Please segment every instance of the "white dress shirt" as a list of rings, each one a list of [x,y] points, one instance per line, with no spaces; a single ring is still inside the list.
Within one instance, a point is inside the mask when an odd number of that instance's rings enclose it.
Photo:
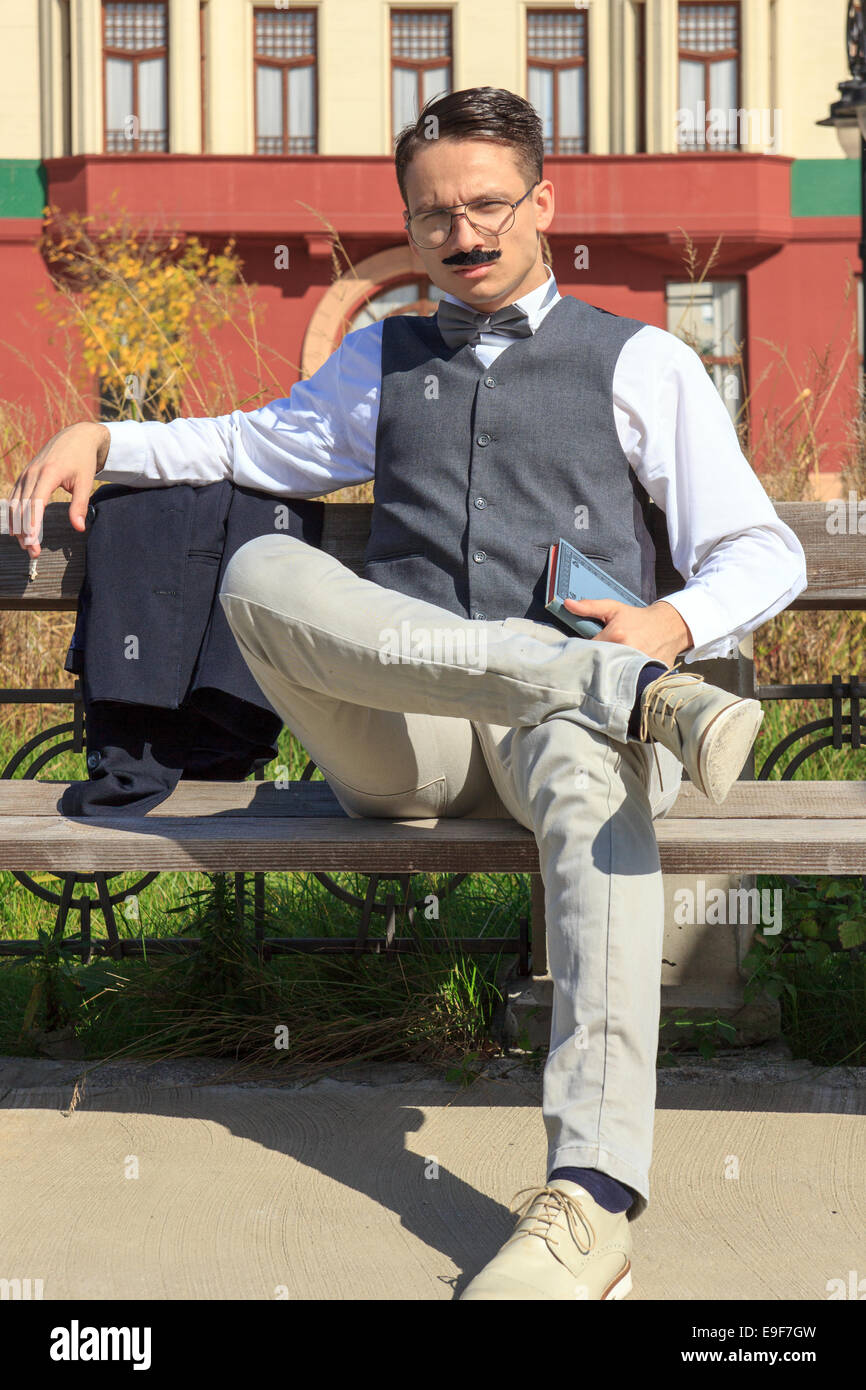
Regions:
[[[673,334],[647,324],[626,341],[614,366],[612,410],[620,443],[633,471],[665,515],[673,563],[686,582],[684,589],[665,600],[679,611],[695,641],[685,662],[735,655],[741,639],[787,606],[806,586],[805,554],[796,536],[778,517],[762,485],[743,454],[727,409],[697,353]],[[292,385],[290,395],[247,413],[237,410],[225,416],[157,422],[124,421],[108,424],[111,442],[107,461],[96,480],[145,487],[185,483],[201,485],[222,480],[284,497],[312,498],[373,479],[381,373],[381,321],[350,332],[316,373]],[[546,283],[514,302],[528,313],[533,331],[560,296],[550,268]],[[483,332],[473,349],[485,368],[515,339],[495,330]]]

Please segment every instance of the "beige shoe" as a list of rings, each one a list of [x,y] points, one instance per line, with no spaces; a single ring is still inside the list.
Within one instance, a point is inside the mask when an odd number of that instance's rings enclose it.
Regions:
[[[640,736],[642,740],[659,742],[680,759],[693,783],[715,804],[722,803],[742,770],[765,714],[758,700],[741,697],[704,682],[703,675],[684,673],[675,667],[647,685],[642,693]]]
[[[627,1213],[612,1213],[601,1207],[583,1187],[567,1179],[556,1179],[540,1188],[521,1189],[532,1194],[520,1208],[517,1228],[490,1262],[470,1282],[458,1300],[622,1300],[631,1290],[631,1238]]]

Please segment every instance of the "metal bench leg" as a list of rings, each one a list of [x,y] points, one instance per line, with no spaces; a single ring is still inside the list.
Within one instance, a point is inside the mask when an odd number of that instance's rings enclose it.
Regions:
[[[236,872],[233,876],[234,880],[236,919],[237,926],[242,929],[244,922],[245,898],[245,874]]]
[[[82,947],[81,956],[83,964],[90,965],[92,959],[91,914],[92,900],[88,897],[84,897],[81,903],[80,912]]]
[[[367,938],[379,880],[378,875],[373,875],[369,879],[364,901],[361,919],[358,930],[353,953],[356,958],[364,953],[364,948]]]
[[[545,903],[544,885],[541,874],[531,874],[531,905],[530,909],[532,974],[538,976],[545,975],[547,971]],[[528,969],[520,973],[529,973]]]
[[[401,916],[405,921],[412,936],[417,938],[415,919],[415,905],[412,890],[412,876],[407,874],[399,876],[399,882],[403,891],[403,898],[400,908]]]
[[[97,886],[98,900],[101,908],[110,945],[109,955],[114,959],[121,959],[123,954],[122,945],[105,875],[96,873],[95,878]]]
[[[64,936],[65,926],[78,878],[75,873],[63,875],[64,882],[53,931],[54,940],[60,939]]]
[[[263,872],[256,872],[254,876],[254,929],[257,954],[260,962],[264,959],[263,947],[265,931],[265,900],[264,896],[265,876]]]
[[[385,902],[385,919],[386,923],[385,938],[385,950],[389,951],[392,947],[396,929],[396,898],[394,892],[387,892]]]
[[[519,947],[516,968],[517,976],[526,977],[530,975],[530,941],[529,918],[525,915],[519,918]]]

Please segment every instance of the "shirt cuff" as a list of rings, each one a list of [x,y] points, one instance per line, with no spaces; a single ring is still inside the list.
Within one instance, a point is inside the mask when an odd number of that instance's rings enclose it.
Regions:
[[[96,473],[96,482],[108,482],[129,483],[136,478],[145,479],[148,454],[145,429],[140,421],[105,422],[110,436],[110,444],[105,466]]]
[[[703,588],[687,587],[671,595],[662,596],[662,600],[677,609],[692,634],[693,645],[684,660],[690,662],[721,656],[736,655],[739,643],[731,633],[730,617],[719,602]]]

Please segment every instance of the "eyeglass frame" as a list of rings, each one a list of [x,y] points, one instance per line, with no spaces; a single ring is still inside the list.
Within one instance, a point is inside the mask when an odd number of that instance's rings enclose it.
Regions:
[[[491,233],[486,229],[476,227],[464,209],[476,202],[489,201],[500,202],[509,206],[512,211],[512,222],[504,232],[512,229],[516,216],[516,209],[542,180],[536,180],[516,202],[510,203],[505,199],[480,197],[462,205],[452,205],[448,207],[429,209],[428,212],[449,212],[451,216],[451,221],[448,232],[444,240],[436,245],[443,246],[449,241],[454,230],[455,216],[465,216],[470,225],[482,235],[501,235],[505,232]],[[415,245],[420,245],[413,236],[409,224],[413,218],[409,213],[408,209],[404,209],[404,228]],[[422,247],[422,249],[438,249],[434,247]]]

